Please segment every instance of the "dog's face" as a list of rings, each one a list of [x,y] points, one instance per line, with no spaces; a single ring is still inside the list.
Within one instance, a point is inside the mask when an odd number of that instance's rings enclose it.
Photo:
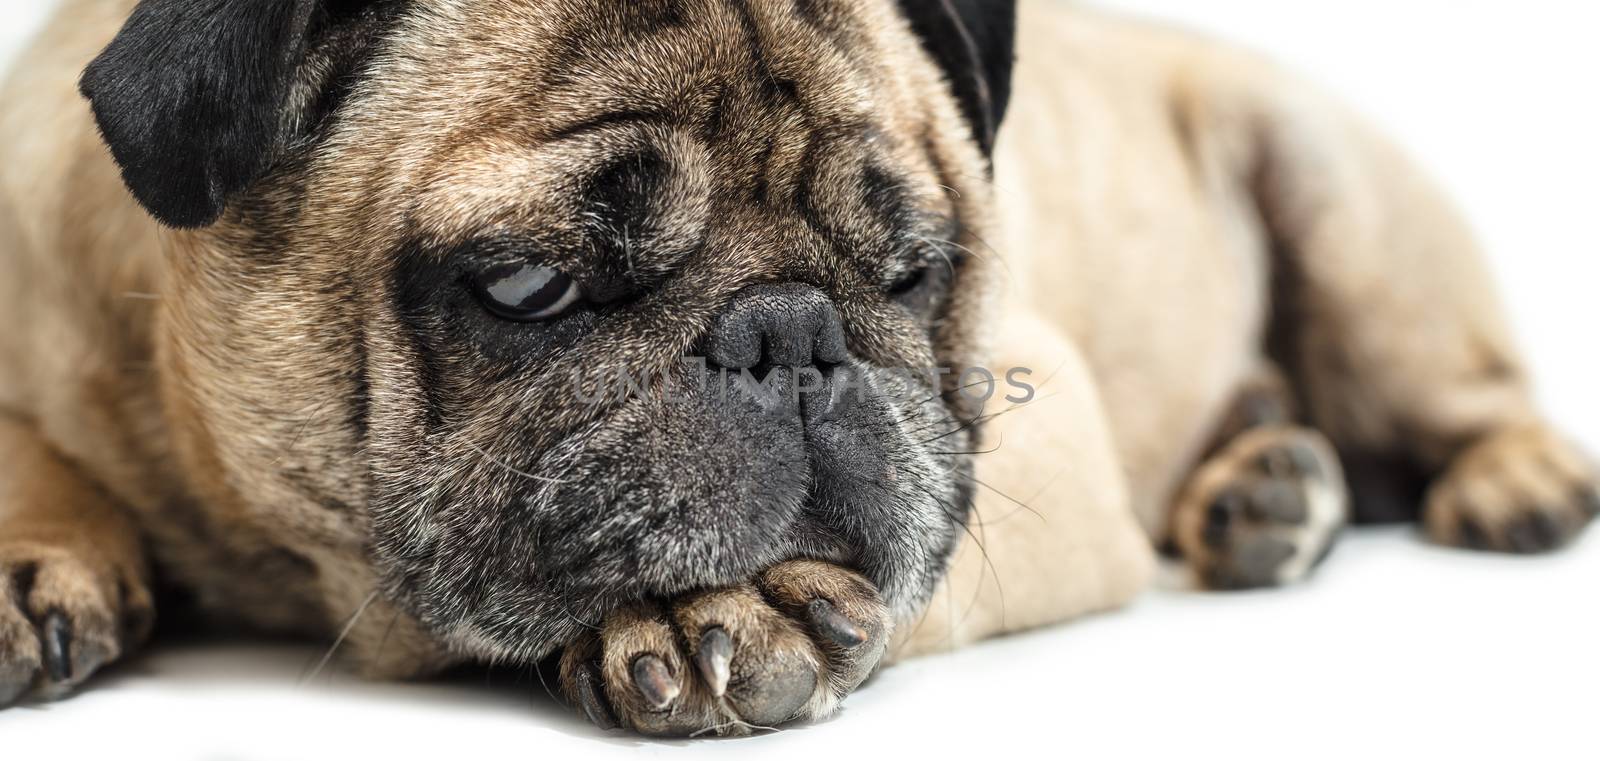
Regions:
[[[949,378],[902,370],[977,366],[985,272],[986,154],[1006,101],[1011,3],[892,0],[263,0],[219,10],[204,0],[145,0],[117,41],[87,71],[83,86],[133,193],[161,221],[193,230],[173,234],[166,320],[170,405],[213,498],[239,500],[253,519],[292,522],[296,540],[363,552],[390,594],[460,653],[504,659],[538,658],[622,603],[739,581],[796,555],[832,559],[861,570],[907,615],[933,590],[967,518],[977,411]]]

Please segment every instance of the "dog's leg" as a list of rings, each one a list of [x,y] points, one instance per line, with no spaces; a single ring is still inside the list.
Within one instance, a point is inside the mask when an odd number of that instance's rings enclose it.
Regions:
[[[1256,149],[1247,173],[1276,247],[1276,304],[1272,352],[1294,381],[1312,423],[1336,443],[1353,475],[1357,519],[1379,517],[1364,488],[1377,483],[1393,496],[1401,472],[1415,473],[1418,487],[1410,503],[1422,505],[1421,518],[1433,539],[1451,545],[1524,553],[1548,551],[1570,542],[1600,511],[1595,467],[1533,408],[1527,370],[1518,355],[1476,243],[1447,201],[1395,148],[1322,99],[1308,96],[1300,85],[1278,82],[1261,86],[1251,107]]]
[[[132,521],[105,493],[84,479],[26,424],[0,414],[0,708],[29,699],[49,700],[64,696],[100,668],[120,657],[146,640],[154,620],[149,575],[138,531]]]
[[[1269,366],[1247,385],[1219,431],[1214,450],[1181,491],[1170,516],[1169,541],[1206,587],[1226,589],[1258,588],[1292,583],[1308,576],[1332,548],[1349,515],[1349,500],[1337,454],[1324,435],[1296,423],[1294,401],[1284,378]]]

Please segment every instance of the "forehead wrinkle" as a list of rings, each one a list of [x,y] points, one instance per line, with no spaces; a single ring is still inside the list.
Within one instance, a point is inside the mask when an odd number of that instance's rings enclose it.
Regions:
[[[584,157],[571,155],[573,146],[533,143],[492,131],[439,150],[415,176],[407,214],[413,225],[433,239],[453,241],[481,234],[487,229],[513,224],[517,218],[535,214],[559,226],[562,214],[551,214],[552,206],[568,193],[569,183],[562,170],[566,166],[582,161]]]
[[[398,46],[411,49],[397,75],[382,77],[394,91],[374,103],[373,126],[412,167],[420,163],[437,173],[434,159],[449,149],[451,124],[471,135],[489,124],[512,140],[535,145],[546,127],[594,114],[597,104],[638,108],[653,98],[666,104],[669,121],[703,123],[711,99],[725,86],[732,118],[728,120],[730,135],[718,139],[706,173],[722,191],[753,180],[749,152],[772,144],[772,137],[799,136],[807,125],[846,132],[877,121],[900,129],[894,114],[903,112],[906,90],[885,60],[869,66],[853,65],[818,29],[805,23],[789,0],[704,0],[682,25],[628,38],[623,46],[589,46],[580,75],[562,88],[542,90],[533,85],[558,64],[549,44],[576,28],[595,28],[596,9],[616,5],[615,0],[417,0],[427,18],[407,25]],[[802,108],[785,113],[755,97],[759,83],[749,78],[755,52],[743,37],[733,5],[746,5],[765,44],[759,50],[778,75],[793,73]],[[493,166],[482,166],[470,206],[481,209],[499,184],[509,192],[523,182],[494,177]],[[852,16],[851,25],[881,20],[890,4],[874,1],[841,3],[836,14]],[[775,151],[780,159],[802,154],[801,142],[792,140],[788,148]],[[840,194],[842,181],[830,180],[821,188],[825,197]],[[889,49],[862,28],[873,50]],[[598,39],[614,32],[602,29],[579,39]],[[885,86],[870,93],[866,81],[875,79]],[[740,146],[745,155],[724,154],[727,146]],[[406,187],[417,188],[415,171]],[[887,108],[872,108],[874,96]]]
[[[424,0],[405,25],[397,69],[406,72],[392,80],[416,84],[405,89],[423,98],[406,103],[414,109],[432,100],[440,111],[431,124],[516,120],[547,133],[608,111],[661,112],[679,121],[703,114],[708,93],[727,85],[750,84],[751,56],[758,67],[771,65],[794,83],[818,122],[863,121],[872,110],[870,91],[860,80],[859,67],[850,65],[821,34],[802,22],[789,0],[704,0],[698,12],[685,14],[686,23],[639,34],[622,34],[615,2],[480,0]],[[749,7],[755,37],[768,42],[748,43],[737,9]],[[480,81],[483,86],[464,87],[462,82]]]
[[[551,121],[569,122],[607,111],[654,112],[673,119],[685,120],[691,117],[707,91],[724,78],[729,68],[717,51],[716,37],[689,29],[677,29],[638,40],[629,46],[606,45],[582,57],[529,90]]]
[[[441,154],[423,177],[408,217],[426,239],[451,243],[500,235],[551,244],[555,260],[579,262],[595,267],[612,266],[649,281],[676,267],[682,259],[699,248],[709,222],[711,189],[707,152],[689,131],[668,125],[612,125],[569,140],[543,143],[493,135]],[[594,183],[620,165],[648,171],[658,159],[661,170],[650,174],[649,192],[637,197],[647,218],[637,221],[626,217],[626,209],[594,206]]]
[[[739,9],[748,42],[748,55],[754,60],[757,72],[769,85],[790,84],[807,112],[818,120],[845,123],[863,121],[874,110],[871,89],[861,76],[859,67],[825,34],[805,20],[793,0],[725,0]]]

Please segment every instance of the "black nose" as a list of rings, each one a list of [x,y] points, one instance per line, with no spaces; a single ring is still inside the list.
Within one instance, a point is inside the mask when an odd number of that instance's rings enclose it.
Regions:
[[[704,343],[703,349],[710,364],[732,370],[741,370],[759,367],[805,367],[840,364],[849,358],[843,330],[836,308],[823,292],[813,287],[797,284],[754,286],[741,291],[715,322]]]

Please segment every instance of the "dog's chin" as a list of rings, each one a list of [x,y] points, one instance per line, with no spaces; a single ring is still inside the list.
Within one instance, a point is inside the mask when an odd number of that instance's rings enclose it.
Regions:
[[[406,494],[377,484],[374,503],[375,555],[393,594],[462,655],[511,663],[538,660],[600,622],[610,612],[627,604],[744,582],[776,563],[802,557],[828,560],[856,569],[875,583],[886,601],[903,617],[919,610],[941,578],[970,509],[970,458],[963,453],[969,434],[939,398],[897,374],[854,369],[865,391],[848,405],[808,398],[796,409],[783,410],[782,382],[775,397],[752,395],[744,387],[699,388],[676,398],[638,398],[620,406],[603,422],[542,454],[534,470],[515,469],[516,490],[508,494],[488,484],[507,481],[506,467],[487,479],[482,493]]]

